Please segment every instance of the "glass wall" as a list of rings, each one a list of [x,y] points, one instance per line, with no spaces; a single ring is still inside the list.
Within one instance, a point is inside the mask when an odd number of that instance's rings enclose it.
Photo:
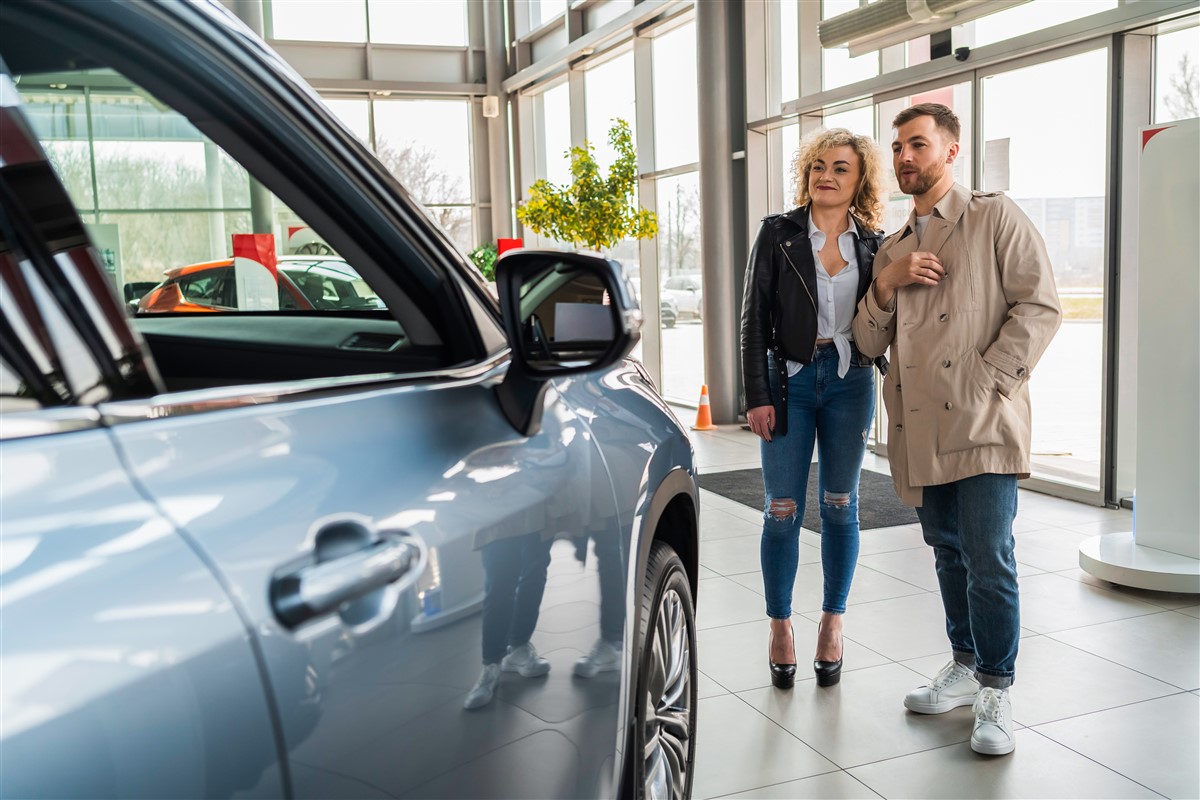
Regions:
[[[615,159],[615,152],[608,142],[608,132],[617,118],[628,122],[636,143],[636,110],[634,86],[634,61],[632,52],[627,52],[599,65],[587,69],[585,73],[585,103],[586,137],[595,150],[597,162],[602,169],[607,169]]]
[[[652,42],[653,64],[670,67],[653,69],[654,100],[653,109],[655,140],[655,152],[654,167],[656,171],[693,163],[698,160],[698,129],[697,62],[695,25],[690,23],[654,38]]]
[[[536,174],[557,185],[567,185],[571,180],[569,151],[571,147],[570,112],[570,96],[568,83],[564,82],[539,94],[534,98],[535,128],[534,135],[538,137]]]
[[[694,403],[704,379],[703,283],[701,277],[700,246],[700,189],[698,171],[657,179],[656,191],[659,232],[656,240],[660,283],[660,295],[664,308],[662,312],[662,384],[659,389],[667,398]]]
[[[229,233],[250,231],[250,191],[247,173],[181,116],[137,90],[100,92],[74,87],[69,90],[29,89],[21,94],[29,120],[86,223],[109,225],[120,253],[121,269],[120,282],[159,282],[166,270],[230,253]]]
[[[467,45],[467,4],[464,0],[302,0],[265,0],[269,39],[361,43],[370,41],[377,43],[463,47]]]
[[[1118,0],[1032,0],[1027,3],[984,16],[964,26],[967,30],[966,40],[974,47],[980,47],[1051,27],[1113,9],[1118,6]]]
[[[1200,116],[1200,28],[1194,24],[1190,27],[1170,33],[1160,35],[1155,38],[1155,64],[1154,115],[1153,122],[1157,124]]]
[[[386,100],[374,100],[374,125],[376,153],[385,166],[397,177],[413,197],[425,205],[433,217],[465,252],[475,248],[472,208],[472,179],[469,104],[462,100]]]
[[[854,83],[874,77],[879,74],[880,54],[878,50],[851,58],[848,48],[842,48],[823,48],[822,53],[822,87],[827,90]],[[827,19],[856,9],[860,6],[857,0],[822,0],[822,19]]]
[[[1108,49],[1101,49],[990,76],[981,80],[984,190],[1003,190],[1021,207],[1041,232],[1050,256],[1064,312],[1064,323],[1031,377],[1030,388],[1033,412],[1032,444],[1034,475],[1091,489],[1100,489],[1104,356],[1105,228],[1107,199]],[[1054,136],[1047,137],[1043,119],[1059,119]],[[1071,86],[1070,92],[1045,93],[1046,86]]]

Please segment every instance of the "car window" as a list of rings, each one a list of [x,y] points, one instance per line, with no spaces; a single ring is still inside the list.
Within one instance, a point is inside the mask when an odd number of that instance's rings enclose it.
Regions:
[[[181,115],[111,69],[95,69],[45,76],[22,74],[18,85],[27,119],[83,218],[117,293],[130,298],[130,310],[137,315],[215,311],[219,313],[286,311],[290,313],[385,310],[385,304],[353,267],[298,214],[256,182],[249,173]],[[305,286],[287,282],[288,274],[313,276]]]
[[[231,269],[221,269],[217,270],[207,270],[179,280],[180,292],[186,302],[212,306],[227,306],[225,294],[227,288],[233,288],[228,286]]]

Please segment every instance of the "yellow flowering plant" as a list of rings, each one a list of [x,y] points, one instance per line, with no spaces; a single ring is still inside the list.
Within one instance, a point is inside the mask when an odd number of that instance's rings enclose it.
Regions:
[[[529,188],[529,199],[516,210],[518,220],[538,234],[599,252],[606,252],[626,238],[644,239],[656,236],[658,229],[656,214],[636,205],[637,165],[630,127],[625,120],[616,119],[607,139],[618,155],[607,177],[603,177],[591,144],[585,141],[584,146],[570,149],[572,183],[559,187],[541,178]]]

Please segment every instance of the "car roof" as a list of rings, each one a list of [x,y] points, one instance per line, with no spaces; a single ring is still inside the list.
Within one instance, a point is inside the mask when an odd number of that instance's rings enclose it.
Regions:
[[[337,264],[352,269],[344,259],[334,256],[284,255],[279,255],[276,260],[280,268],[285,268],[291,265],[310,268],[327,264]],[[175,280],[199,272],[212,269],[225,268],[233,266],[234,258],[224,259],[197,263],[173,268],[163,272],[167,280]]]

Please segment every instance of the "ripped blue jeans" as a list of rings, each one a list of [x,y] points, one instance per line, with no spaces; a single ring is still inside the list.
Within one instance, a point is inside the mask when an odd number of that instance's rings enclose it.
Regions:
[[[851,366],[843,379],[837,376],[838,359],[835,347],[820,347],[813,362],[788,379],[788,434],[760,444],[766,498],[761,546],[761,559],[768,617],[779,619],[789,618],[799,555],[799,534],[805,510],[806,490],[815,443],[818,451],[818,496],[820,500],[823,612],[844,613],[859,551],[858,482],[874,408],[874,368]],[[772,394],[779,397],[778,377],[772,363],[770,371]]]

